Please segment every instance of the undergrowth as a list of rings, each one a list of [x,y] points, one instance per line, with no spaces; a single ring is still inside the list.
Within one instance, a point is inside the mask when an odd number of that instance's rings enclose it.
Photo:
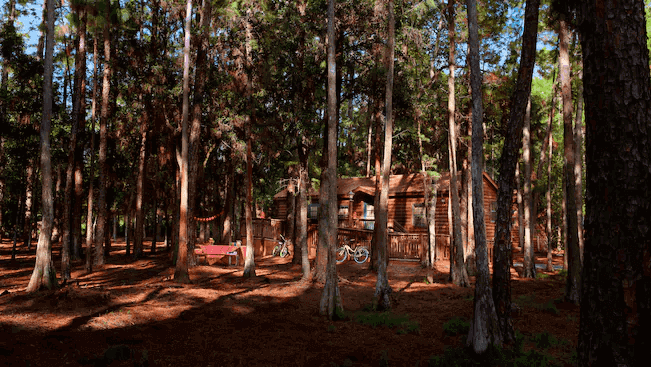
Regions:
[[[576,352],[570,342],[558,338],[547,332],[540,333],[527,337],[516,330],[516,339],[513,344],[503,347],[491,347],[482,355],[477,355],[465,347],[448,348],[442,355],[432,356],[429,361],[428,366],[433,367],[460,367],[483,366],[518,367],[532,366],[539,367],[552,367],[576,364]],[[449,330],[456,330],[458,325],[463,325],[463,318],[453,318],[444,325],[447,334]]]
[[[388,311],[384,312],[376,312],[365,309],[351,315],[350,317],[353,321],[362,325],[366,325],[375,328],[383,326],[388,328],[395,329],[397,334],[406,334],[413,333],[418,334],[420,331],[420,326],[418,322],[413,320],[410,320],[408,315],[399,315]]]

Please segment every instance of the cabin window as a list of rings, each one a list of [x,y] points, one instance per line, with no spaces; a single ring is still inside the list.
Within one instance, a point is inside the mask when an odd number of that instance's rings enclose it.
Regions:
[[[375,229],[374,228],[374,206],[371,204],[364,202],[364,208],[363,225],[364,229],[371,230]]]
[[[412,210],[412,222],[414,226],[414,227],[427,228],[426,211],[425,204],[423,203],[417,203],[419,204],[414,204]]]
[[[349,211],[349,206],[347,205],[340,205],[338,211],[338,219],[342,220],[343,219],[348,219]]]
[[[316,203],[314,204],[309,204],[308,207],[308,218],[311,220],[318,220],[319,206],[321,204]]]
[[[489,207],[490,211],[490,219],[491,223],[495,223],[497,218],[497,204],[494,200],[493,202],[491,202]]]

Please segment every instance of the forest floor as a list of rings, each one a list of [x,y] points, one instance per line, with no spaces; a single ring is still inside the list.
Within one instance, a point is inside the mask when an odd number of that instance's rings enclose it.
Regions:
[[[169,253],[159,246],[156,253],[134,262],[125,256],[124,242],[117,240],[105,267],[87,275],[81,261],[73,262],[72,281],[58,290],[29,294],[24,293],[34,266],[35,244],[30,251],[19,245],[16,260],[11,262],[11,242],[5,239],[0,245],[0,365],[35,366],[73,365],[152,366],[427,366],[433,356],[442,355],[446,349],[460,351],[465,341],[463,334],[472,315],[474,286],[462,289],[448,282],[448,261],[438,262],[432,283],[427,281],[427,270],[417,263],[392,260],[388,269],[393,305],[392,312],[379,314],[366,311],[374,293],[376,275],[351,260],[337,266],[340,290],[346,317],[339,321],[330,321],[320,315],[318,307],[323,285],[300,282],[301,268],[291,264],[290,258],[266,257],[256,259],[256,279],[242,279],[242,268],[225,264],[201,265],[190,269],[191,285],[175,284]],[[569,365],[578,340],[579,308],[562,302],[565,278],[562,271],[540,272],[537,280],[519,278],[513,267],[512,298],[518,309],[512,317],[521,342],[519,349],[533,359],[544,359],[555,365]],[[60,269],[60,246],[54,245],[55,268]],[[538,254],[537,263],[546,263],[545,254]],[[554,263],[562,266],[562,256],[554,256]],[[521,254],[515,253],[515,262],[522,262]],[[455,335],[456,326],[461,326],[461,331]]]

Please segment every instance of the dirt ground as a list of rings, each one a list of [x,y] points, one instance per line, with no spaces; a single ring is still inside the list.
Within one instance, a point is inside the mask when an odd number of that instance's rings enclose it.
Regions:
[[[457,347],[463,345],[462,335],[450,336],[444,332],[443,325],[455,317],[471,319],[474,287],[458,288],[448,282],[448,261],[438,262],[433,283],[426,281],[427,270],[414,262],[390,261],[389,277],[393,292],[393,315],[402,320],[402,324],[362,322],[360,315],[372,299],[376,278],[365,266],[351,261],[338,265],[340,291],[347,317],[340,321],[329,321],[318,313],[322,285],[300,282],[300,267],[291,265],[289,258],[267,257],[256,259],[256,279],[242,279],[242,267],[221,264],[197,266],[190,271],[192,284],[182,285],[173,282],[169,254],[160,246],[155,254],[134,262],[125,257],[124,242],[116,242],[104,268],[87,275],[81,262],[73,262],[72,282],[58,290],[31,294],[24,293],[34,265],[35,251],[19,246],[16,261],[11,261],[11,242],[5,239],[0,247],[0,365],[22,366],[87,365],[135,366],[378,366],[386,362],[392,366],[426,366],[430,357],[441,354],[448,347]],[[535,280],[520,279],[513,269],[512,296],[519,309],[514,315],[514,327],[527,337],[534,338],[545,331],[566,342],[565,349],[575,347],[578,330],[578,308],[561,302],[565,279],[556,272]],[[60,270],[60,247],[54,245],[55,267]],[[562,264],[562,257],[554,256],[555,265]],[[544,254],[536,262],[545,263]],[[530,342],[525,348],[535,348]]]

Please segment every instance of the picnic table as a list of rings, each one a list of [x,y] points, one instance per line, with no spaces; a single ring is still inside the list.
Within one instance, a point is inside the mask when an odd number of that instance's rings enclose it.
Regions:
[[[211,259],[216,259],[220,260],[224,258],[224,257],[228,257],[228,262],[230,267],[232,258],[235,258],[235,264],[239,266],[240,258],[246,255],[246,247],[237,245],[239,244],[234,242],[228,245],[199,245],[198,248],[195,248],[195,254],[199,257],[205,257],[207,262]]]

